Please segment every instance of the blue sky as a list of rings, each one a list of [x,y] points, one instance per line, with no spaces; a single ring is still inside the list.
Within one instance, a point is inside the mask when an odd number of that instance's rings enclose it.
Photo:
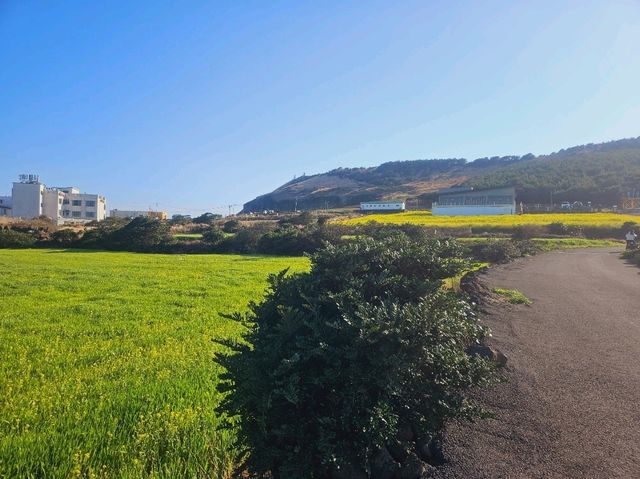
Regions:
[[[20,172],[37,172],[48,185],[73,184],[85,191],[106,194],[110,208],[159,208],[174,212],[215,211],[229,204],[240,204],[273,189],[296,175],[317,173],[341,166],[372,166],[386,161],[452,157],[472,158],[504,154],[546,153],[573,145],[640,135],[640,1],[369,1],[365,2],[243,1],[68,1],[0,0],[0,194],[7,193]]]

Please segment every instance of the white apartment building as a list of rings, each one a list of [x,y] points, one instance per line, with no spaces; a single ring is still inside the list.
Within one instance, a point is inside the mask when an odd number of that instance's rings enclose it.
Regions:
[[[30,219],[45,215],[58,224],[77,222],[100,221],[106,218],[106,198],[96,194],[81,193],[79,189],[74,187],[54,187],[48,188],[39,181],[38,175],[21,175],[19,182],[13,182],[11,205],[12,203],[11,216]]]
[[[0,216],[11,216],[12,206],[12,197],[10,196],[0,196]]]

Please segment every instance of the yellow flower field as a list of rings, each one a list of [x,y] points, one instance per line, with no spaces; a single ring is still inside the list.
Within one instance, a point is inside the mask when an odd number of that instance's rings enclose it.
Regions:
[[[523,225],[548,225],[554,223],[562,223],[570,226],[591,227],[620,227],[626,222],[635,222],[640,223],[640,216],[612,213],[561,213],[539,214],[505,215],[477,216],[433,216],[429,210],[421,210],[398,213],[384,213],[370,214],[339,221],[341,223],[354,225],[359,224],[365,224],[371,221],[390,224],[409,224],[439,227],[449,227],[453,228],[464,227],[511,227]]]

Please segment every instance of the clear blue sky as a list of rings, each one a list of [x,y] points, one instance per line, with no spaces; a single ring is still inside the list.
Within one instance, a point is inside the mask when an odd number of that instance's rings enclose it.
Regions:
[[[172,212],[200,212],[231,203],[239,204],[276,187],[296,175],[318,173],[339,166],[369,166],[392,160],[449,157],[469,158],[506,154],[545,153],[573,145],[640,135],[640,1],[371,1],[364,2],[300,1],[67,1],[0,0],[0,194],[10,192],[10,183],[22,172],[39,173],[47,185],[68,184],[106,195],[111,208],[145,208],[156,205]]]

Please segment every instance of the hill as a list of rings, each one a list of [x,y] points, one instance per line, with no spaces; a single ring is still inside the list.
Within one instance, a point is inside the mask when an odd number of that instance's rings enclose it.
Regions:
[[[272,192],[258,197],[244,205],[243,212],[270,210],[289,211],[296,207],[301,210],[355,206],[360,202],[385,199],[405,199],[417,206],[429,207],[438,189],[459,185],[473,186],[478,188],[516,185],[518,192],[518,201],[529,203],[548,203],[552,195],[555,201],[588,201],[609,205],[616,204],[623,193],[640,189],[640,137],[597,144],[582,145],[539,156],[532,155],[479,158],[473,161],[462,159],[441,159],[388,162],[376,167],[360,168],[339,168],[325,173],[297,178],[281,186]]]

